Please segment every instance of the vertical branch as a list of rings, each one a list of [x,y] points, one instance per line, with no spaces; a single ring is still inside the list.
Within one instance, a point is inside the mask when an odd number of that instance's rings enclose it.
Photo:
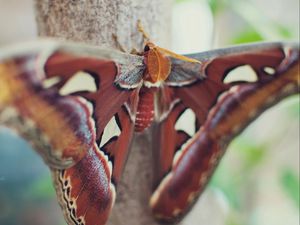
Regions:
[[[37,16],[38,30],[40,36],[54,37],[65,40],[79,41],[95,45],[104,46],[116,48],[117,46],[111,35],[116,35],[121,45],[125,47],[128,52],[133,48],[142,50],[142,36],[137,29],[137,20],[140,19],[143,25],[151,37],[153,41],[162,46],[169,47],[170,35],[171,0],[153,0],[149,1],[139,0],[73,0],[63,0],[59,1],[47,0],[35,0]],[[151,225],[156,224],[151,214],[148,204],[149,198],[151,194],[152,178],[152,161],[151,142],[149,139],[150,134],[147,132],[143,135],[137,135],[133,144],[131,151],[122,180],[118,186],[118,194],[114,208],[108,224],[113,225],[123,225],[125,220],[127,224],[136,225]]]

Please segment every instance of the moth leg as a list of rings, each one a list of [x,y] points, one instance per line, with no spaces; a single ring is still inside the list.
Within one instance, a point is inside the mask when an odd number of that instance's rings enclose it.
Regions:
[[[149,33],[146,33],[141,23],[141,20],[138,20],[137,23],[137,27],[139,32],[143,35],[143,40],[144,38],[143,42],[145,43],[150,42],[150,38],[148,34]]]
[[[137,55],[141,53],[136,49],[138,48],[132,48],[131,52],[129,53]]]

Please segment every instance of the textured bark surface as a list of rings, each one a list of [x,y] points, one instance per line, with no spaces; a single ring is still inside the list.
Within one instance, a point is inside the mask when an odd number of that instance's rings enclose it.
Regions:
[[[137,30],[137,20],[140,19],[145,29],[150,35],[154,42],[160,45],[167,47],[170,40],[170,32],[171,0],[160,1],[158,0],[147,1],[139,0],[90,0],[86,1],[82,0],[35,0],[37,14],[38,32],[40,36],[49,36],[76,41],[85,42],[90,44],[113,47],[116,47],[115,42],[112,38],[112,34],[116,35],[123,46],[129,51],[133,48],[142,48],[141,35]]]
[[[116,35],[121,45],[129,52],[134,48],[138,50],[142,50],[143,46],[141,34],[137,30],[137,20],[140,19],[145,29],[150,35],[153,41],[158,44],[165,47],[169,47],[170,35],[171,0],[151,0],[146,1],[142,0],[90,0],[86,1],[82,0],[64,0],[60,1],[46,0],[35,0],[37,15],[38,31],[40,36],[55,37],[65,40],[79,41],[91,44],[117,48],[116,42],[113,40],[112,35]],[[111,225],[122,225],[126,224],[135,225],[151,225],[156,224],[149,209],[148,202],[151,194],[152,178],[152,159],[150,134],[149,131],[140,135],[136,135],[122,180],[118,187],[118,192],[116,202],[108,224]]]

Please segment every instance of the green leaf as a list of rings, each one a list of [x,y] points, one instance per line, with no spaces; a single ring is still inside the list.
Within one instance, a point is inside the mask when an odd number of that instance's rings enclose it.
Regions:
[[[249,140],[242,138],[237,138],[230,146],[231,151],[233,151],[240,158],[241,162],[238,167],[232,167],[232,165],[227,164],[226,159],[223,161],[221,163],[217,169],[209,185],[222,191],[223,192],[232,208],[238,210],[241,208],[242,202],[241,194],[242,194],[243,187],[247,182],[251,173],[255,167],[262,163],[266,155],[266,151],[263,145],[255,145]]]
[[[242,157],[243,163],[242,173],[248,173],[255,167],[262,163],[266,156],[267,149],[264,145],[260,144],[256,144],[249,140],[242,137],[237,137],[231,144],[231,148],[235,151]]]
[[[28,190],[25,196],[25,198],[34,199],[38,199],[53,198],[55,195],[54,189],[53,188],[51,176],[49,175],[50,176],[45,176],[35,182],[28,187]]]
[[[244,224],[240,221],[240,219],[233,215],[230,215],[230,216],[226,218],[226,225],[240,225]]]
[[[180,3],[190,1],[188,0],[175,0],[175,3]]]
[[[233,44],[240,44],[244,43],[255,42],[264,40],[262,36],[255,30],[251,28],[245,30],[240,33],[239,33],[235,36],[231,42]]]
[[[215,16],[226,7],[226,4],[224,0],[207,0],[207,1],[214,16]]]
[[[283,190],[287,195],[293,202],[299,209],[300,207],[300,199],[299,195],[300,189],[299,178],[296,174],[295,172],[290,169],[284,169],[281,176],[280,181]]]
[[[224,164],[221,164],[217,169],[212,178],[209,184],[211,187],[221,190],[226,197],[226,198],[231,206],[232,207],[236,209],[240,208],[240,202],[239,191],[240,187],[239,183],[239,179],[235,179],[238,177],[236,176],[228,176],[228,174],[233,174],[229,171],[228,167],[227,169]]]

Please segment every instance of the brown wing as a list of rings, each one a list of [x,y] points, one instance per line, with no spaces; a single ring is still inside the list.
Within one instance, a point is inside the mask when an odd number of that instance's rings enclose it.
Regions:
[[[98,225],[105,224],[114,201],[115,193],[114,185],[119,180],[127,155],[133,131],[133,118],[135,113],[137,92],[134,88],[139,85],[143,69],[142,58],[105,50],[94,50],[89,47],[84,47],[74,45],[67,47],[63,46],[55,49],[49,53],[46,45],[33,51],[29,49],[0,58],[0,123],[15,129],[26,139],[32,143],[35,148],[52,170],[58,198],[69,224],[77,224]]]
[[[273,44],[258,44],[219,50],[188,56],[203,61],[202,66],[173,59],[172,74],[161,92],[166,92],[165,96],[172,96],[161,100],[167,105],[160,122],[156,127],[154,143],[158,143],[155,147],[157,177],[156,182],[156,188],[151,199],[151,206],[155,215],[161,220],[173,221],[181,217],[189,208],[203,190],[230,141],[238,134],[254,119],[261,114],[264,110],[278,102],[283,98],[299,91],[299,47],[277,43]],[[247,80],[246,74],[242,74],[229,78],[234,70],[242,72],[246,65],[253,69],[255,76],[252,81]],[[191,126],[190,132],[185,128],[188,122]],[[186,115],[186,122],[182,122]]]

